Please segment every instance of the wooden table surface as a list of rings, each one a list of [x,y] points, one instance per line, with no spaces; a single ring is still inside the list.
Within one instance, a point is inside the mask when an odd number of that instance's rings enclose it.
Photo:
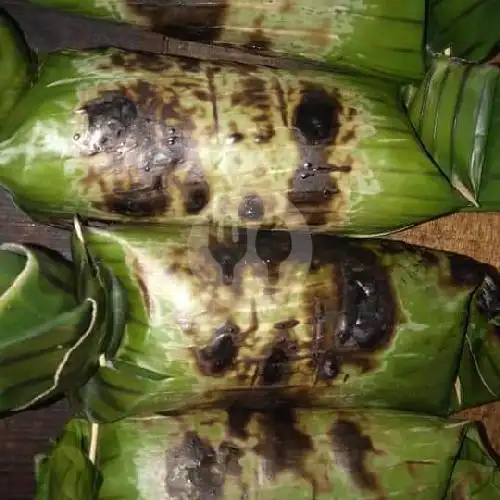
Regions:
[[[10,0],[0,0],[0,8],[4,7],[21,25],[31,46],[41,51],[49,51],[64,47],[94,47],[112,45],[134,49],[190,55],[202,58],[242,59],[236,51],[214,48],[191,43],[168,40],[163,37],[108,23],[85,20],[25,5],[22,1]],[[62,402],[45,409],[28,412],[0,420],[0,500],[30,500],[34,495],[33,463],[34,455],[46,450],[68,416],[66,404]],[[393,238],[440,249],[460,252],[500,268],[500,214],[461,214],[443,218],[397,234]],[[8,195],[0,191],[0,242],[13,241],[26,242],[30,241],[49,246],[69,256],[68,235],[65,231],[32,223],[27,217],[14,207]],[[500,452],[500,404],[493,404],[465,412],[463,416],[482,420],[486,425],[493,446]],[[247,55],[244,62],[290,67],[297,64],[286,61]]]

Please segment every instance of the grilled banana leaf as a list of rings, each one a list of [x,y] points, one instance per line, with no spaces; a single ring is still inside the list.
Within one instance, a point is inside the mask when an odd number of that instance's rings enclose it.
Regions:
[[[448,58],[438,58],[433,63],[425,79],[418,88],[413,86],[406,89],[406,103],[410,119],[425,147],[455,188],[459,191],[476,206],[480,206],[482,210],[495,210],[500,200],[500,177],[494,166],[499,156],[500,144],[500,135],[496,132],[500,125],[500,102],[498,94],[500,72],[498,67],[491,65],[475,65]]]
[[[424,57],[426,9],[425,0],[405,2],[394,0],[280,0],[273,1],[203,0],[31,0],[32,3],[90,17],[122,22],[143,27],[173,38],[235,47],[253,52],[300,58],[328,65],[381,76],[400,81],[416,80],[422,77],[424,70]]]
[[[32,74],[32,59],[23,36],[13,21],[0,8],[0,66],[1,70],[0,75],[0,123],[4,122],[12,108],[31,82]]]
[[[291,500],[419,499],[424,500],[458,499],[469,500],[496,500],[500,495],[500,473],[497,457],[489,453],[480,425],[471,421],[446,420],[396,412],[346,410],[341,412],[300,410],[284,407],[268,413],[251,413],[234,407],[226,412],[217,411],[141,419],[130,419],[113,424],[93,425],[82,419],[71,420],[49,455],[43,458],[39,466],[37,500],[101,500],[115,498],[122,500],[183,499],[250,499],[271,500],[287,498]],[[79,487],[86,486],[85,493]]]
[[[40,221],[63,224],[76,214],[91,220],[192,225],[214,220],[219,224],[295,228],[303,228],[359,236],[373,236],[395,231],[444,214],[474,206],[473,202],[453,188],[422,146],[403,108],[399,87],[373,78],[311,72],[296,72],[130,52],[112,49],[86,52],[67,51],[45,57],[37,82],[18,104],[0,131],[0,182],[10,190],[21,209]],[[500,167],[499,158],[488,154],[480,191],[486,190]],[[487,209],[496,210],[500,204],[500,196],[491,195]],[[496,86],[491,91],[491,113],[498,101]],[[472,70],[478,82],[484,77],[482,66]],[[483,132],[495,142],[494,125]],[[485,85],[497,80],[499,69],[495,75],[489,75]],[[473,117],[468,129],[476,125]]]
[[[97,368],[101,351],[106,345],[107,338],[111,333],[113,322],[119,330],[118,313],[124,309],[120,307],[119,284],[104,270],[98,271],[97,267],[91,265],[83,248],[75,248],[73,265],[57,253],[36,245],[5,243],[0,246],[0,413],[9,413],[40,406],[63,396],[65,392],[86,382]],[[110,295],[114,298],[113,302],[107,299]]]
[[[474,62],[482,62],[500,51],[500,35],[498,29],[500,21],[500,0],[429,0],[429,14],[427,26],[427,44],[433,53],[446,53],[452,56]]]
[[[112,230],[90,227],[78,230],[89,253],[115,276],[126,292],[128,304],[124,334],[109,350],[94,377],[72,395],[73,404],[94,421],[105,422],[154,412],[229,405],[237,401],[252,408],[269,408],[285,397],[301,407],[381,407],[441,415],[500,399],[499,277],[493,268],[463,256],[382,240],[357,240],[295,232],[195,227],[191,229],[123,226]]]

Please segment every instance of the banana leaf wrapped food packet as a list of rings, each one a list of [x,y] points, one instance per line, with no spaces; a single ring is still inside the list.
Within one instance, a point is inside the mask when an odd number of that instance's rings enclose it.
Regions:
[[[296,57],[322,63],[334,68],[344,67],[355,71],[374,74],[401,81],[421,79],[425,72],[426,56],[430,61],[437,54],[450,50],[453,56],[472,62],[483,62],[496,50],[500,50],[500,36],[497,31],[500,20],[500,0],[413,0],[409,1],[383,0],[287,0],[242,2],[238,0],[192,0],[180,2],[173,0],[61,0],[30,0],[32,3],[90,17],[122,22],[142,27],[174,38],[230,46],[261,53]]]
[[[31,3],[93,18],[122,22],[142,27],[174,38],[228,46],[265,54],[295,57],[325,64],[330,67],[340,67],[402,81],[419,79],[424,72],[423,48],[425,43],[426,9],[425,0],[402,2],[391,0],[288,0],[242,2],[235,0],[192,0],[180,2],[175,0],[31,0]]]
[[[258,498],[264,500],[287,498],[305,500],[413,498],[424,500],[496,500],[500,494],[500,473],[498,457],[491,453],[480,425],[474,422],[442,419],[393,411],[329,410],[297,410],[287,406],[261,414],[233,408],[227,411],[194,412],[185,414],[126,420],[111,424],[93,425],[83,419],[71,420],[49,454],[39,461],[36,500],[103,500],[107,498],[126,500],[148,500],[160,498],[225,499]],[[85,484],[85,495],[80,487]]]
[[[101,351],[106,344],[107,336],[112,334],[113,326],[120,330],[119,314],[124,308],[119,306],[123,299],[118,283],[106,270],[91,264],[82,248],[74,247],[73,264],[59,254],[46,248],[29,244],[5,243],[0,246],[0,415],[40,406],[60,398],[68,391],[85,383],[97,368]]]
[[[438,57],[433,62],[424,80],[419,86],[411,85],[405,88],[405,103],[409,117],[426,150],[455,188],[483,210],[496,209],[500,196],[500,186],[499,177],[494,171],[494,162],[487,160],[499,156],[500,142],[495,140],[488,131],[496,130],[500,122],[500,102],[496,97],[496,90],[498,83],[498,68],[491,65],[476,65],[464,64],[457,60]]]
[[[305,71],[300,72],[107,49],[87,52],[66,51],[45,56],[36,82],[22,98],[0,130],[0,183],[9,190],[20,208],[39,221],[62,224],[71,220],[75,214],[90,220],[190,225],[205,224],[210,220],[231,225],[296,227],[359,236],[381,235],[460,209],[482,209],[478,199],[496,178],[500,163],[495,152],[499,136],[491,119],[500,95],[497,91],[500,69],[492,66],[470,66],[469,75],[477,74],[461,119],[472,131],[479,118],[475,110],[482,106],[481,122],[487,143],[470,141],[466,144],[482,157],[479,194],[476,198],[462,186],[467,186],[467,167],[453,184],[423,148],[403,107],[399,86],[373,78]],[[491,195],[485,210],[498,210],[500,196]],[[439,120],[453,122],[454,110],[446,108]],[[437,89],[426,87],[431,94]]]
[[[297,231],[293,232],[202,227],[174,228],[121,226],[110,229],[89,227],[77,231],[92,258],[111,271],[127,294],[127,309],[123,336],[116,335],[93,378],[72,394],[73,403],[93,421],[106,422],[154,412],[229,405],[242,399],[252,408],[271,408],[283,398],[293,399],[298,406],[355,407],[382,407],[441,415],[500,399],[499,275],[492,267],[465,257],[386,240],[350,239]]]

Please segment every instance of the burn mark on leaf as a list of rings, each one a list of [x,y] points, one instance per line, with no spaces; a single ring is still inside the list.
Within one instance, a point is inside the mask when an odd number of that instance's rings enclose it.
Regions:
[[[136,105],[123,94],[116,92],[110,92],[104,94],[102,98],[86,103],[80,110],[80,112],[86,113],[88,121],[88,133],[86,144],[90,155],[102,152],[110,152],[116,149],[136,120],[138,113]]]
[[[264,204],[262,200],[258,194],[247,194],[243,199],[239,207],[238,213],[240,218],[243,220],[252,221],[258,221],[263,219],[264,213]]]
[[[133,72],[147,71],[156,72],[162,72],[167,70],[171,67],[171,63],[167,58],[157,54],[145,52],[127,52],[118,50],[111,55],[111,64],[118,68]],[[101,69],[109,69],[104,67]]]
[[[313,450],[313,445],[311,437],[297,428],[294,410],[288,406],[284,406],[273,411],[257,414],[261,431],[259,434],[261,437],[260,441],[255,448],[255,451],[267,460],[266,475],[271,479],[275,479],[277,474],[287,469],[293,470],[301,466],[301,463],[307,453]]]
[[[243,141],[244,140],[244,136],[242,133],[235,131],[228,136],[227,141],[231,144],[235,144]]]
[[[240,330],[238,326],[231,322],[227,322],[226,324],[216,330],[213,335],[210,345],[201,349],[197,350],[197,359],[200,370],[203,374],[211,376],[217,375],[221,375],[231,368],[238,353],[238,337]]]
[[[185,56],[180,56],[175,58],[182,70],[188,73],[197,73],[201,71],[201,60],[193,57]]]
[[[239,462],[239,461],[244,455],[243,451],[237,446],[233,443],[228,441],[223,441],[220,445],[218,450],[219,454],[219,460],[223,466],[225,474],[231,476],[241,476],[243,471],[242,467]]]
[[[206,181],[203,174],[192,172],[192,175],[188,174],[187,178],[182,187],[184,209],[186,214],[191,215],[199,214],[207,205],[210,200],[210,190],[209,185]]]
[[[228,432],[230,436],[236,437],[240,439],[247,439],[249,435],[247,429],[247,427],[251,419],[252,412],[245,408],[240,404],[231,404],[227,412],[228,418]]]
[[[105,208],[108,212],[128,216],[141,218],[144,217],[151,217],[165,213],[168,209],[171,201],[167,194],[164,191],[161,177],[157,177],[151,186],[145,187],[140,187],[124,191],[115,191],[105,194],[103,204],[96,203],[97,208]]]
[[[221,376],[226,374],[234,365],[237,360],[239,349],[246,339],[257,330],[259,325],[254,301],[252,301],[251,308],[251,320],[250,324],[246,330],[242,331],[238,325],[229,320],[222,326],[215,330],[209,345],[200,349],[194,348],[193,349],[198,367],[203,376]]]
[[[279,79],[275,77],[273,80],[273,84],[272,87],[277,99],[278,104],[281,118],[283,126],[288,128],[289,124],[288,111],[288,104],[285,98],[285,92],[281,83]]]
[[[185,213],[190,215],[199,213],[208,203],[210,198],[209,188],[196,155],[196,144],[183,134],[191,132],[194,126],[191,118],[182,111],[177,95],[173,93],[167,100],[160,87],[156,87],[141,79],[135,84],[115,92],[105,92],[98,98],[88,102],[81,108],[81,112],[86,114],[88,123],[85,134],[76,134],[82,147],[82,154],[89,156],[104,154],[98,170],[89,164],[89,175],[81,181],[86,193],[94,186],[99,188],[103,201],[95,202],[96,208],[119,214],[137,217],[148,217],[163,214],[168,211],[172,202],[169,187],[170,183],[177,185],[181,191]],[[187,153],[193,166],[186,176],[183,184],[171,174],[185,163]]]
[[[312,487],[312,498],[316,498],[318,487],[317,480],[306,469],[305,463],[308,454],[314,450],[313,442],[311,437],[298,428],[294,409],[287,404],[283,404],[272,411],[256,414],[259,428],[258,436],[260,440],[253,450],[264,459],[263,473],[270,481],[277,481],[280,473],[287,470],[292,471],[310,483]]]
[[[260,377],[260,384],[265,386],[278,384],[284,382],[286,378],[287,372],[290,368],[288,365],[290,361],[290,354],[286,344],[281,342],[281,345],[273,346],[263,362]]]
[[[338,287],[341,291],[341,317],[337,332],[337,341],[341,346],[359,349],[374,349],[384,344],[393,332],[396,319],[396,307],[392,289],[386,271],[376,256],[371,250],[353,246],[340,260],[338,278]]]
[[[323,353],[318,356],[317,369],[317,378],[324,381],[333,380],[339,376],[340,372],[340,362],[339,358],[333,349],[329,349]]]
[[[208,43],[217,41],[220,37],[220,31],[223,26],[228,4],[227,0],[218,0],[214,2],[192,5],[186,5],[175,0],[165,0],[160,3],[156,0],[144,0],[140,2],[132,0],[125,0],[128,6],[134,14],[147,19],[152,30],[172,38]]]
[[[476,261],[466,256],[457,254],[449,254],[448,259],[450,268],[451,280],[452,285],[459,287],[472,287],[474,288],[480,285],[484,278],[487,270],[487,266]]]
[[[276,323],[273,327],[277,330],[289,330],[300,324],[299,320],[293,319],[289,319]]]
[[[223,498],[225,477],[223,466],[220,464],[215,450],[208,441],[204,440],[195,432],[187,432],[181,445],[166,454],[166,492],[170,498],[193,498],[218,500]]]
[[[337,95],[330,93],[319,87],[305,87],[302,92],[301,100],[296,108],[292,118],[293,133],[301,154],[300,164],[289,182],[288,198],[291,205],[301,211],[309,225],[322,225],[326,224],[331,202],[339,192],[338,184],[336,180],[331,174],[335,172],[349,173],[352,165],[333,165],[328,163],[326,149],[337,141],[340,129],[340,117],[342,113],[342,106]]]
[[[256,125],[257,131],[254,135],[254,142],[261,144],[266,144],[270,142],[275,135],[273,124],[271,117],[271,110],[274,105],[272,101],[272,94],[268,89],[266,84],[268,83],[267,79],[254,74],[242,78],[242,90],[234,93],[231,97],[231,105],[235,107],[241,107],[243,112],[251,111],[250,115],[252,120]]]
[[[309,145],[328,144],[333,144],[337,137],[340,127],[340,115],[342,111],[342,106],[337,97],[331,95],[321,88],[316,88],[312,87],[304,90],[301,100],[295,111],[293,118],[292,125],[302,138],[305,143]]]
[[[270,52],[272,47],[272,43],[270,38],[265,35],[262,29],[257,29],[249,35],[248,40],[243,46],[243,48],[251,52]]]
[[[336,461],[346,472],[357,487],[364,490],[369,490],[379,492],[380,490],[376,475],[368,470],[366,462],[368,455],[372,453],[376,453],[371,438],[364,435],[356,423],[344,419],[336,421],[331,430],[330,435],[332,446]]]

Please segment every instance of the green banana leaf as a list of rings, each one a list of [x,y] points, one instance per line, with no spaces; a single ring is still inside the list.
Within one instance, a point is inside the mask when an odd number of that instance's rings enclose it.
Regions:
[[[371,74],[400,81],[419,80],[424,72],[424,57],[426,9],[426,0],[410,1],[387,0],[277,0],[273,2],[263,1],[219,0],[192,0],[185,2],[168,0],[31,0],[31,3],[93,18],[122,22],[142,27],[175,38],[235,47],[256,53],[293,57],[321,63],[328,67],[341,68]]]
[[[79,248],[75,244],[74,264],[70,263],[59,254],[42,247],[25,244],[5,243],[0,246],[0,413],[5,414],[40,406],[60,398],[68,391],[86,382],[98,367],[101,350],[105,349],[113,326],[119,330],[120,303],[124,300],[117,281],[110,278],[108,273],[91,264],[80,242]]]
[[[209,227],[173,228],[123,226],[111,229],[90,227],[78,229],[90,255],[118,279],[126,292],[128,305],[123,336],[114,343],[95,375],[71,396],[74,405],[93,421],[106,422],[153,412],[228,405],[241,400],[250,407],[266,408],[285,398],[292,398],[297,406],[358,407],[390,408],[441,415],[500,399],[499,277],[494,269],[466,257],[383,240],[355,240],[305,232],[234,230]]]
[[[307,71],[299,72],[131,52],[112,49],[86,52],[67,51],[50,55],[43,60],[36,83],[18,104],[0,131],[0,181],[13,195],[20,209],[42,222],[65,224],[76,214],[90,220],[191,225],[213,220],[220,224],[314,229],[356,236],[373,236],[389,233],[441,215],[468,208],[482,209],[453,187],[422,146],[402,106],[399,87],[377,79]],[[488,155],[479,195],[494,181],[500,163],[494,155]],[[496,210],[500,205],[500,196],[488,195],[487,210]],[[481,81],[484,71],[479,67],[470,71]],[[497,93],[492,91],[491,110],[496,109]]]
[[[500,34],[498,28],[500,24],[500,0],[428,0],[429,13],[427,27],[427,44],[433,53],[447,53],[452,56],[474,62],[482,62],[500,51]]]
[[[498,95],[500,70],[495,66],[469,64],[446,58],[439,58],[434,61],[425,79],[420,86],[405,89],[405,100],[410,119],[426,149],[450,181],[465,197],[484,210],[495,210],[500,199],[500,177],[494,166],[499,156],[500,144],[500,137],[497,132],[500,128],[500,109]]]
[[[295,410],[285,406],[270,413],[250,413],[234,407],[227,412],[216,411],[143,419],[129,419],[114,424],[92,425],[80,418],[70,421],[49,455],[42,460],[38,477],[38,493],[35,500],[147,500],[165,498],[235,500],[239,499],[342,500],[368,499],[463,500],[496,500],[500,495],[500,471],[496,455],[489,454],[479,424],[469,421],[447,420],[396,412],[346,410],[339,412],[327,411]]]
[[[28,49],[23,36],[11,18],[0,8],[0,66],[1,70],[0,75],[0,123],[4,122],[12,108],[31,82],[32,73],[32,57]]]

